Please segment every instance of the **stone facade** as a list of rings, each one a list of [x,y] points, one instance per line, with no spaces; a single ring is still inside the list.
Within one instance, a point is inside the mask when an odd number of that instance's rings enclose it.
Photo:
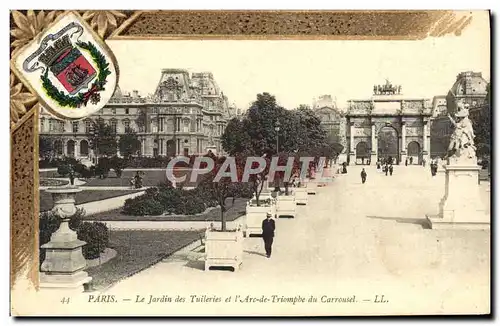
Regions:
[[[433,112],[432,102],[428,99],[407,97],[401,94],[401,87],[386,84],[392,87],[385,87],[389,90],[381,92],[379,87],[374,87],[374,93],[371,98],[348,101],[348,106],[345,114],[338,110],[332,100],[332,105],[327,105],[329,96],[320,97],[320,101],[315,102],[314,109],[322,120],[322,125],[336,137],[344,148],[339,161],[347,161],[353,164],[375,164],[377,160],[392,157],[396,164],[405,163],[407,157],[411,157],[412,164],[420,164],[424,159],[429,162],[430,150],[430,122]]]
[[[346,123],[345,116],[337,107],[335,100],[329,95],[323,95],[313,101],[313,110],[320,119],[323,127],[327,132],[330,143],[337,143],[342,145],[343,149],[342,153],[346,153]]]
[[[89,147],[87,134],[91,127],[91,119],[102,118],[107,123],[116,129],[118,135],[125,133],[126,129],[130,128],[136,131],[142,144],[140,154],[144,156],[169,156],[199,154],[205,154],[208,148],[214,148],[218,153],[222,151],[221,138],[228,121],[237,114],[236,109],[228,104],[228,99],[219,88],[211,72],[194,73],[190,75],[187,70],[179,69],[162,69],[160,80],[153,94],[143,97],[136,90],[129,94],[124,94],[118,86],[113,96],[105,107],[97,113],[85,119],[78,121],[62,121],[54,118],[47,113],[42,112],[40,120],[40,134],[53,140],[55,154],[71,156],[78,158],[92,158],[93,154]]]

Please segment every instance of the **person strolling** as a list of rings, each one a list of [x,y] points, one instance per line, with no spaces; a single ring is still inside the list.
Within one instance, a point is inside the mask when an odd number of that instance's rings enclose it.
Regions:
[[[363,168],[361,172],[361,178],[363,185],[366,182],[367,174],[364,168]]]
[[[272,251],[272,247],[275,229],[275,221],[271,218],[272,214],[268,212],[266,217],[267,218],[263,220],[262,225],[262,235],[264,242],[265,249],[267,258],[270,258]]]

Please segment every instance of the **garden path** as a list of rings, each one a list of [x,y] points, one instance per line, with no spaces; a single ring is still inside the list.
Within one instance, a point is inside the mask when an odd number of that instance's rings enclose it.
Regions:
[[[428,169],[421,167],[406,167],[396,166],[392,177],[381,174],[372,167],[366,167],[368,174],[367,183],[362,185],[359,174],[362,167],[348,167],[348,174],[337,176],[332,184],[320,189],[317,195],[310,196],[308,206],[297,206],[298,216],[294,219],[278,219],[272,258],[265,258],[262,239],[255,237],[245,239],[242,269],[234,273],[226,270],[204,271],[203,253],[192,250],[178,252],[167,259],[115,285],[106,292],[121,299],[152,296],[184,296],[189,303],[167,304],[141,304],[142,314],[180,315],[197,313],[201,315],[243,314],[278,315],[291,313],[297,315],[314,313],[327,315],[350,314],[378,314],[439,313],[443,311],[489,312],[490,274],[490,231],[432,230],[425,228],[425,213],[435,213],[444,190],[444,175],[431,177]],[[243,303],[234,300],[237,294],[242,300],[247,296],[254,298],[302,297],[308,299],[312,296],[318,299],[316,303],[285,303],[263,304],[258,301]],[[92,314],[125,313],[122,305],[94,305]],[[356,304],[324,303],[327,297],[354,297]],[[220,297],[221,303],[191,302],[194,296]],[[489,196],[486,185],[482,185],[483,198],[487,207]],[[376,303],[382,294],[387,302]],[[138,308],[130,309],[130,314],[137,314]]]

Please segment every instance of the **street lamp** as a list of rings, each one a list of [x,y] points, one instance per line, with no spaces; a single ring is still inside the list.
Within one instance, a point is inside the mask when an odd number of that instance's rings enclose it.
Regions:
[[[279,153],[279,139],[280,123],[278,119],[275,124],[275,128],[274,128],[277,134],[276,137],[277,137],[276,140],[277,153]]]

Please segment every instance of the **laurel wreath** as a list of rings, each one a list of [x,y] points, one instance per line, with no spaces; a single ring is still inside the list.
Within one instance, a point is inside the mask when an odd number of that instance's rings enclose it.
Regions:
[[[105,90],[104,86],[107,82],[106,77],[112,73],[109,69],[109,64],[103,54],[90,42],[82,42],[80,41],[75,44],[82,49],[88,51],[94,61],[97,65],[98,71],[98,77],[91,86],[89,91],[79,93],[73,96],[67,95],[62,91],[59,90],[50,80],[48,76],[48,68],[42,76],[41,74],[42,85],[48,96],[62,106],[65,107],[77,108],[82,106],[86,106],[88,99],[93,97],[98,96],[98,92]]]

